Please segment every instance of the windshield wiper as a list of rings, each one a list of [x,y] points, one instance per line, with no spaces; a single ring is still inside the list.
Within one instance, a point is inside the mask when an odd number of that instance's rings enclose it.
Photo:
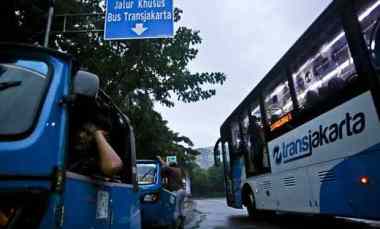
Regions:
[[[149,170],[141,177],[141,181],[142,180],[153,172],[153,175],[156,170],[156,168],[154,168]]]
[[[5,82],[0,82],[0,91],[13,87],[16,87],[21,85],[22,83],[22,81],[9,81]]]

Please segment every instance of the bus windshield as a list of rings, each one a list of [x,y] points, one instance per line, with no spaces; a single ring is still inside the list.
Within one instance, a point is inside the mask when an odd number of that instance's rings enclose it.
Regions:
[[[48,73],[48,65],[42,61],[18,59],[9,63],[0,63],[0,102],[1,106],[0,111],[0,136],[10,136],[22,134],[28,131],[30,131],[36,119],[41,106],[43,97],[45,93],[49,80]]]
[[[157,178],[157,165],[153,163],[138,163],[137,165],[138,183],[140,185],[146,185],[153,184],[156,182]]]

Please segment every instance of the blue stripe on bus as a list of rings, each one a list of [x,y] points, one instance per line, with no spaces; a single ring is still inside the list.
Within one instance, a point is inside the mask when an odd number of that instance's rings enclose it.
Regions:
[[[333,168],[332,171],[335,172],[337,178],[336,181],[327,181],[322,184],[320,192],[320,213],[325,214],[341,215],[343,216],[374,219],[380,219],[380,147],[380,143],[360,153],[348,158]],[[366,186],[360,183],[360,179],[363,175],[369,177],[369,182]]]

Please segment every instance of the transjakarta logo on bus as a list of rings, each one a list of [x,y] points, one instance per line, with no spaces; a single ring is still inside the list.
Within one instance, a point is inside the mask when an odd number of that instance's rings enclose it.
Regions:
[[[313,129],[309,130],[307,135],[290,142],[283,142],[280,144],[275,146],[273,150],[273,158],[277,164],[285,163],[302,158],[308,156],[312,155],[314,149],[316,149],[324,145],[328,145],[344,139],[345,137],[352,136],[362,133],[366,127],[366,119],[364,113],[361,112],[353,115],[346,113],[345,118],[341,121],[337,123],[337,122],[327,126],[320,125],[318,129]]]

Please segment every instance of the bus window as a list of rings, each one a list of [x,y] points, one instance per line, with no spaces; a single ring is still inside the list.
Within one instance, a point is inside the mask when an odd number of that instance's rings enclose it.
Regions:
[[[235,154],[239,154],[241,149],[242,140],[240,131],[240,127],[238,122],[234,122],[232,125],[231,130],[232,142],[231,147],[232,145],[232,153]]]
[[[229,147],[230,147],[228,142],[224,142],[222,145],[223,159],[224,168],[226,173],[228,174],[230,171],[230,151]]]
[[[361,24],[365,41],[369,50],[375,67],[379,68],[380,66],[380,9],[380,0],[374,1],[366,1],[369,3],[363,5],[361,9],[358,10],[359,14],[358,15],[359,20]]]
[[[248,133],[249,123],[249,115],[245,114],[245,115],[242,119],[240,125],[241,131],[240,129],[241,139],[241,153],[245,154],[246,153],[248,152],[251,146],[250,145],[249,137]]]
[[[292,75],[295,87],[297,98],[301,109],[309,109],[320,103],[332,95],[336,94],[344,89],[348,85],[357,78],[356,72],[344,32],[341,30],[329,38],[326,43],[320,45],[316,52],[309,55],[309,59],[303,63],[299,64],[300,66]]]
[[[248,117],[248,124],[246,132],[247,136],[247,146],[246,165],[246,169],[247,177],[254,175],[265,173],[269,167],[269,160],[265,142],[265,137],[263,125],[261,117],[260,108],[257,104],[253,110],[253,111],[249,113]]]
[[[293,110],[293,104],[291,98],[288,81],[283,81],[265,90],[266,94],[265,95],[265,107],[266,113],[271,130],[273,130],[283,125],[284,124],[281,119],[289,113],[289,112]],[[303,85],[308,84],[308,79],[303,79],[298,81],[299,85]],[[282,123],[280,126],[279,122]]]

